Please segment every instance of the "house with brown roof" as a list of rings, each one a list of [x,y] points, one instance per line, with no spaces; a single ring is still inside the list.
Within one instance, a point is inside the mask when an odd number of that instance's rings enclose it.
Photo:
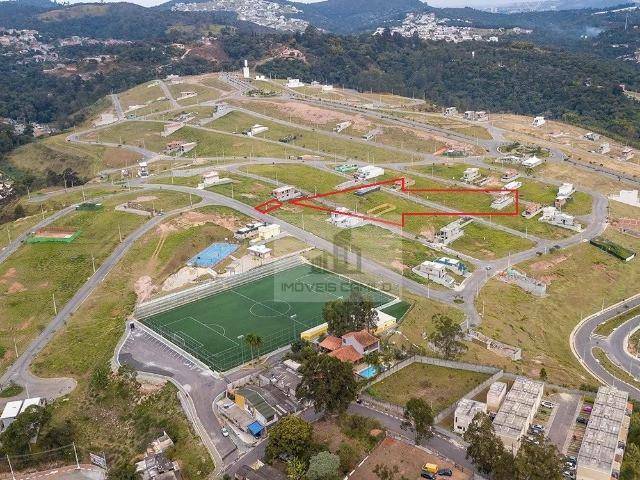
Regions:
[[[366,354],[372,353],[379,350],[380,343],[378,338],[365,330],[350,332],[345,334],[340,338],[329,335],[319,344],[320,348],[331,356],[345,362],[355,364],[360,362]]]

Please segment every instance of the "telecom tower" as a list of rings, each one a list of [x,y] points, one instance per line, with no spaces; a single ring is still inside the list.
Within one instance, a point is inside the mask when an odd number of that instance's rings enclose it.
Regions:
[[[249,79],[250,77],[250,73],[247,60],[244,60],[244,66],[242,72],[243,70],[243,76],[245,79]]]

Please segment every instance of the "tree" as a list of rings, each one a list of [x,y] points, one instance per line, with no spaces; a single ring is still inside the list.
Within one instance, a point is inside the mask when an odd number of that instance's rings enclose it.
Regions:
[[[546,381],[548,377],[548,375],[545,368],[543,367],[542,367],[539,373],[539,376],[541,380]]]
[[[515,480],[562,480],[564,463],[555,446],[548,442],[542,435],[537,435],[538,443],[530,442],[524,442],[519,449],[515,459],[515,467],[516,473]]]
[[[351,330],[350,326],[351,326],[346,304],[343,300],[339,299],[337,300],[326,302],[323,308],[323,318],[328,325],[328,331],[337,336],[341,336]]]
[[[30,441],[37,436],[39,431],[50,421],[51,415],[51,410],[47,407],[31,406],[24,412],[17,416],[7,429],[0,434],[0,452],[4,455],[24,455],[30,453]]]
[[[504,450],[502,442],[495,434],[492,422],[489,416],[479,412],[474,418],[464,435],[464,440],[469,443],[466,454],[467,458],[470,458],[480,472],[484,474],[492,473],[494,466],[494,462]]]
[[[353,289],[346,300],[340,299],[326,303],[323,309],[323,319],[327,322],[329,332],[336,336],[341,336],[351,331],[356,331],[365,329],[369,331],[374,328],[377,316],[374,310],[375,304],[369,297],[365,297],[359,289]]]
[[[259,350],[263,344],[263,340],[260,336],[256,334],[251,333],[246,335],[245,340],[250,349],[251,353],[251,359],[253,362],[254,356],[254,350]]]
[[[288,415],[279,420],[271,429],[268,437],[268,441],[265,454],[267,461],[271,461],[280,455],[302,459],[306,457],[311,445],[313,428],[310,423],[296,416]]]
[[[454,359],[466,351],[467,348],[462,341],[464,334],[461,325],[445,315],[441,314],[435,314],[432,318],[435,324],[435,331],[429,335],[429,339],[436,349],[439,350],[446,359]]]
[[[323,451],[310,458],[309,467],[307,473],[307,478],[310,480],[334,480],[338,478],[340,463],[340,459],[338,456],[327,451]]]
[[[290,480],[303,480],[306,472],[306,466],[305,462],[301,459],[295,457],[287,460],[287,478]]]
[[[22,204],[17,204],[14,210],[14,218],[17,219],[23,218],[26,214],[24,207],[23,208]]]
[[[416,444],[422,443],[422,440],[430,438],[433,435],[432,428],[434,421],[434,417],[432,409],[430,405],[420,398],[410,398],[405,405],[404,414],[405,422],[412,426],[416,435]]]
[[[355,400],[357,393],[357,383],[354,377],[352,365],[327,355],[318,355],[311,358],[302,365],[299,371],[302,379],[296,390],[296,398],[313,402],[316,412],[341,413],[345,411],[351,402]]]
[[[629,443],[624,454],[623,462],[620,474],[620,480],[634,480],[640,478],[640,447],[634,443]]]

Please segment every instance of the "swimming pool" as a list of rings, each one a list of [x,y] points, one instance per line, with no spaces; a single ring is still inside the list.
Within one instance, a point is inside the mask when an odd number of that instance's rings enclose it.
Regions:
[[[372,378],[378,373],[378,369],[374,366],[373,365],[369,365],[369,366],[357,372],[357,374],[363,378],[367,379],[371,379]]]
[[[239,245],[226,243],[213,243],[193,257],[187,262],[187,265],[197,267],[213,267],[236,250]]]

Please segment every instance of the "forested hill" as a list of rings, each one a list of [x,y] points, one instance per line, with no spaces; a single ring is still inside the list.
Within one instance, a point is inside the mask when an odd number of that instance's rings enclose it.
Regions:
[[[442,105],[484,110],[546,116],[584,125],[640,146],[640,103],[624,95],[621,84],[632,90],[640,90],[640,69],[630,64],[583,54],[573,54],[557,50],[546,49],[522,42],[494,44],[428,42],[388,35],[372,37],[368,35],[343,37],[310,30],[306,35],[279,37],[279,41],[301,49],[306,55],[307,61],[276,59],[259,66],[260,72],[277,77],[299,77],[307,81],[316,80],[366,90],[385,92],[392,91],[409,96],[425,97]],[[224,40],[232,43],[236,55],[250,56],[255,44],[262,43],[260,49],[264,51],[264,42],[243,42],[238,36]]]
[[[237,14],[230,12],[210,12],[206,13],[172,12],[167,10],[146,8],[135,4],[123,2],[115,3],[90,3],[65,6],[44,3],[40,6],[34,6],[21,2],[0,2],[0,26],[5,28],[36,29],[42,35],[54,38],[68,37],[73,35],[104,39],[112,38],[128,40],[155,40],[178,41],[188,37],[196,37],[207,32],[212,25],[229,25],[245,33],[260,32],[264,33],[272,30],[251,23],[237,20]]]

